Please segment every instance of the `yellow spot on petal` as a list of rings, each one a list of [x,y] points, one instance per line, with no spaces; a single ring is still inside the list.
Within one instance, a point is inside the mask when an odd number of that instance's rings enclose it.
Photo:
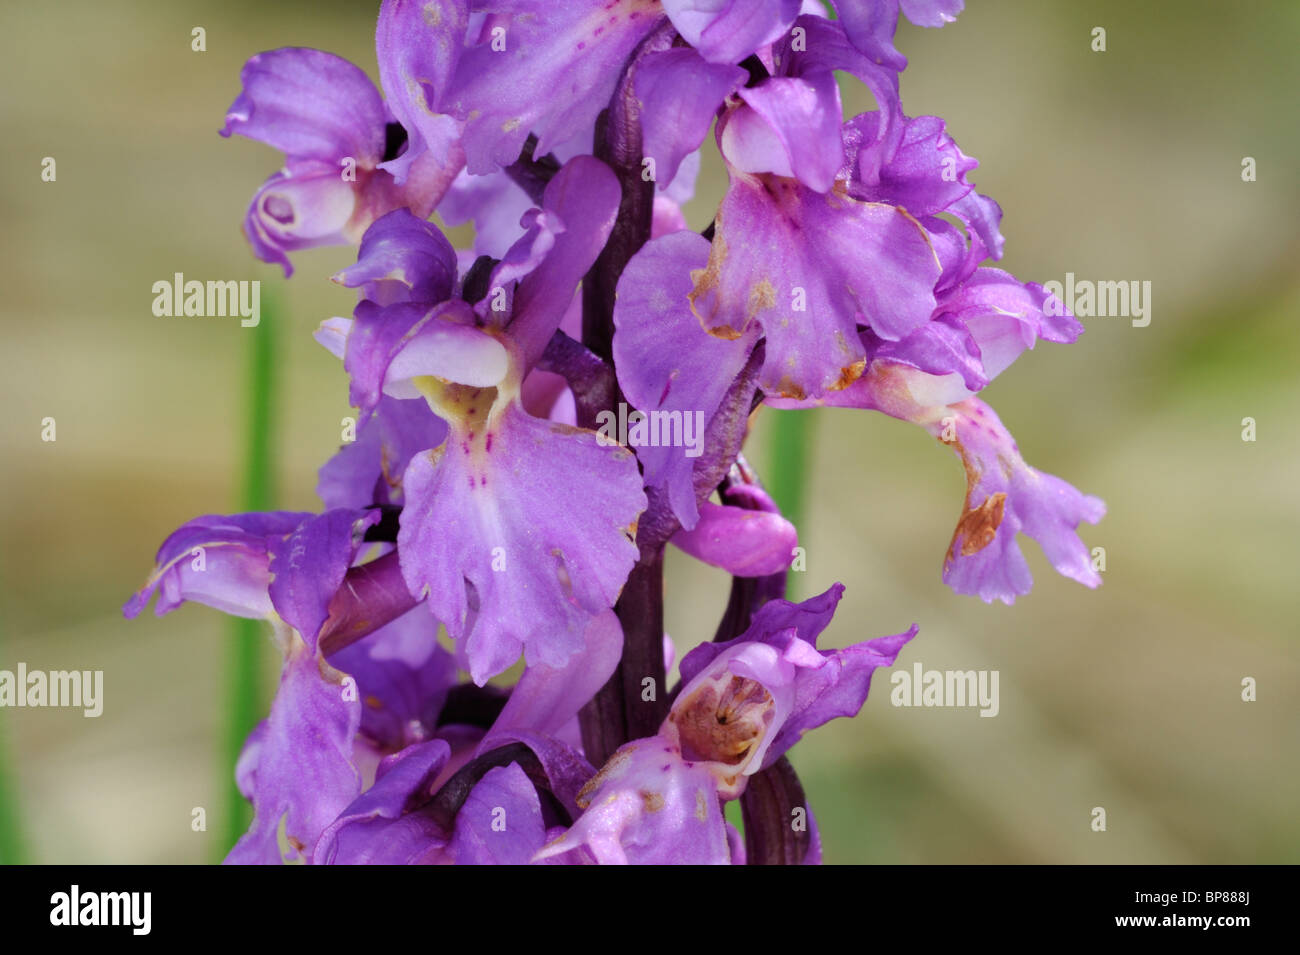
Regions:
[[[743,332],[726,325],[708,328],[704,329],[709,335],[722,340],[734,340],[740,338]]]
[[[862,375],[866,367],[866,360],[865,358],[841,369],[840,375],[836,382],[829,386],[829,390],[834,391],[842,390],[857,381]]]
[[[807,396],[806,392],[802,387],[797,384],[788,375],[783,377],[777,384],[775,390],[782,397],[797,400],[804,400]]]
[[[585,810],[589,807],[592,798],[597,790],[630,760],[634,747],[627,746],[615,752],[601,769],[581,789],[575,800],[578,807]]]
[[[987,497],[978,507],[967,509],[959,521],[949,548],[949,559],[956,557],[957,539],[961,539],[960,555],[964,557],[977,553],[993,542],[1004,515],[1006,493],[1000,492]]]
[[[776,302],[775,289],[770,281],[765,278],[760,280],[751,287],[746,309],[746,324],[750,321],[760,312],[774,307]]]
[[[717,312],[716,306],[711,314],[707,316],[701,313],[697,299],[717,290],[720,284],[720,273],[728,254],[728,250],[722,228],[721,212],[716,219],[715,234],[711,244],[709,261],[705,269],[692,270],[691,276],[694,286],[688,297],[692,311],[708,334],[726,340],[738,338],[745,328],[736,329],[726,324],[716,327],[712,324]]]

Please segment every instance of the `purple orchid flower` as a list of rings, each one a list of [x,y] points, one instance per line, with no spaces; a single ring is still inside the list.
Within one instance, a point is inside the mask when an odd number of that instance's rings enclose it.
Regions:
[[[285,154],[285,167],[271,176],[255,193],[244,222],[244,231],[259,260],[282,265],[287,276],[293,272],[287,252],[316,246],[358,243],[371,222],[393,209],[409,207],[427,217],[448,189],[464,159],[456,149],[433,150],[409,145],[407,128],[396,120],[361,68],[332,54],[312,49],[288,48],[255,55],[240,72],[243,89],[228,111],[221,135],[239,134],[277,148]],[[388,164],[403,159],[400,183]]]
[[[900,13],[915,25],[926,27],[940,27],[954,20],[964,7],[965,0],[833,0],[848,37],[856,47],[873,60],[883,63],[900,72],[906,67],[907,60],[894,46],[893,41]]]
[[[977,163],[958,148],[940,118],[904,113],[898,76],[908,63],[893,43],[899,16],[932,28],[954,20],[963,0],[834,0],[836,19],[800,0],[383,0],[374,37],[382,95],[357,67],[322,51],[283,48],[250,59],[224,128],[280,149],[286,165],[256,192],[245,225],[256,256],[290,270],[288,252],[321,244],[357,244],[357,260],[333,279],[356,293],[351,315],[321,321],[315,338],[343,363],[357,432],[318,472],[323,511],[203,516],[164,540],[153,572],[123,610],[134,618],[156,594],[159,615],[189,600],[269,623],[285,662],[269,716],[249,736],[234,773],[256,816],[226,860],[239,863],[398,864],[820,863],[823,838],[787,753],[809,729],[862,710],[875,669],[891,665],[918,628],[837,649],[818,649],[844,588],[796,604],[783,599],[800,538],[743,453],[750,417],[760,407],[852,406],[919,424],[959,455],[969,480],[964,507],[944,560],[943,579],[958,592],[1011,602],[1032,584],[1016,535],[1035,537],[1058,572],[1091,587],[1101,583],[1076,529],[1103,516],[1103,502],[1029,466],[980,391],[1039,341],[1073,343],[1083,328],[1044,288],[984,263],[1002,257],[1001,209],[969,179]],[[732,577],[726,608],[712,635],[684,657],[671,690],[672,643],[664,631],[664,553],[669,544]],[[710,127],[729,182],[702,234],[686,224]],[[867,86],[879,108],[844,120],[839,84],[847,76]],[[475,226],[472,248],[456,249],[429,216]],[[739,800],[744,834],[725,820],[725,803]],[[512,686],[502,675],[523,659]]]
[[[178,529],[160,548],[155,573],[123,609],[129,618],[138,615],[155,592],[161,592],[157,609],[160,615],[191,599],[244,616],[264,616],[276,621],[275,633],[285,661],[271,715],[252,734],[240,758],[238,776],[241,790],[253,802],[256,814],[253,826],[230,853],[230,862],[278,862],[281,858],[276,831],[283,818],[291,857],[314,845],[324,827],[359,792],[360,780],[350,756],[361,715],[357,694],[344,692],[343,675],[325,662],[317,641],[328,617],[330,603],[355,556],[361,532],[379,516],[336,509],[319,516],[284,513],[199,518]],[[207,552],[217,558],[208,567]]]
[[[915,626],[904,633],[867,641],[842,650],[818,651],[815,641],[829,623],[844,589],[838,584],[824,594],[798,605],[775,599],[760,608],[748,630],[732,641],[701,644],[681,661],[683,686],[657,735],[623,745],[579,794],[578,805],[586,811],[571,829],[540,852],[539,858],[555,857],[584,845],[600,864],[727,864],[733,859],[720,802],[741,796],[751,776],[775,763],[803,733],[834,718],[854,716],[865,702],[874,669],[893,664],[901,647],[917,633]]]
[[[343,335],[345,368],[352,374],[354,400],[365,412],[378,406],[381,395],[424,401],[446,425],[446,438],[410,458],[402,479],[404,506],[398,543],[407,583],[413,593],[427,594],[429,609],[464,646],[471,674],[479,684],[513,664],[523,650],[531,661],[560,666],[581,644],[581,634],[592,616],[611,607],[636,556],[630,537],[645,500],[632,456],[622,447],[602,447],[594,435],[534,418],[521,407],[521,386],[560,323],[577,283],[603,245],[617,206],[617,184],[599,162],[582,156],[564,167],[546,187],[542,209],[530,213],[530,227],[492,272],[489,294],[476,311],[462,299],[444,299],[451,289],[427,276],[452,267],[451,246],[421,237],[435,254],[405,257],[397,266],[385,238],[391,231],[411,228],[410,213],[396,213],[375,224],[363,243],[360,263],[340,277],[346,284],[363,284],[380,274],[403,290],[386,297],[422,296],[385,305],[363,299],[350,326],[337,321],[322,333]],[[587,488],[572,479],[579,473],[596,479]]]
[[[528,864],[547,839],[558,837],[577,813],[576,794],[595,771],[578,752],[576,720],[582,701],[593,695],[616,668],[622,649],[622,632],[613,613],[597,616],[585,634],[582,667],[551,668],[543,664],[528,667],[486,733],[466,727],[439,727],[437,738],[411,742],[376,765],[375,782],[338,816],[316,844],[314,861],[327,864],[394,863]],[[541,791],[515,760],[500,761],[466,786],[463,801],[452,810],[434,800],[474,754],[490,760],[507,747],[522,748],[544,782]]]
[[[991,408],[975,397],[944,404],[945,380],[898,361],[880,360],[860,382],[823,403],[830,405],[869,408],[918,424],[956,452],[965,467],[968,486],[964,507],[943,562],[943,578],[957,593],[977,595],[987,603],[996,599],[1008,604],[1031,590],[1032,577],[1015,538],[1021,530],[1038,541],[1057,572],[1094,589],[1102,580],[1092,566],[1090,552],[1076,532],[1080,522],[1097,523],[1105,514],[1105,504],[1097,497],[1085,495],[1061,479],[1026,465],[1015,442]],[[793,407],[802,403],[776,402],[778,406]]]
[[[630,56],[648,45],[666,50],[675,35],[695,49],[707,63],[737,63],[783,34],[799,10],[798,0],[712,3],[648,0],[579,0],[561,5],[540,0],[519,0],[509,4],[476,2],[470,2],[471,29],[448,89],[435,106],[465,121],[463,140],[470,173],[482,174],[515,161],[530,131],[537,136],[541,154],[591,130],[602,107],[609,101]],[[536,96],[538,89],[554,89],[560,94],[553,97]]]

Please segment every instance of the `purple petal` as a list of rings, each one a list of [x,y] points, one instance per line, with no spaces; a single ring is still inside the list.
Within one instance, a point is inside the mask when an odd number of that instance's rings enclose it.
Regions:
[[[404,208],[395,210],[376,220],[367,230],[361,241],[357,263],[334,275],[334,281],[351,288],[361,287],[363,297],[381,306],[403,302],[438,304],[449,298],[457,277],[456,253],[444,234],[432,223],[419,218]]]
[[[461,171],[438,207],[439,217],[450,227],[472,221],[474,226],[474,252],[500,259],[519,238],[521,231],[520,219],[534,206],[527,193],[504,172],[499,171],[482,175],[474,175]]]
[[[566,379],[561,375],[535,368],[525,377],[521,387],[520,401],[526,411],[535,417],[544,418],[572,426],[576,425],[576,414],[573,395]]]
[[[951,446],[963,462],[968,486],[965,505],[945,558],[944,579],[957,593],[976,594],[987,603],[997,599],[1009,604],[1032,588],[1032,577],[1015,537],[1022,530],[1038,541],[1057,572],[1090,587],[1100,586],[1101,578],[1092,567],[1091,553],[1075,531],[1081,522],[1096,523],[1106,514],[1104,502],[1024,463],[1014,440],[990,407],[975,397],[945,405],[955,387],[947,377],[937,378],[907,365],[875,361],[866,375],[847,389],[818,402],[772,401],[778,408],[821,404],[875,409],[923,427],[943,443]]]
[[[331,665],[354,678],[362,704],[361,732],[385,748],[399,748],[432,737],[448,692],[457,682],[457,668],[453,657],[437,642],[437,625],[428,613],[417,607],[329,658]]]
[[[451,437],[442,447],[413,459],[403,480],[406,498],[398,541],[404,576],[413,595],[428,592],[429,609],[457,640],[465,639],[473,677],[479,685],[514,662],[523,648],[529,663],[562,666],[582,645],[582,634],[591,616],[611,607],[637,556],[631,529],[646,503],[634,457],[622,447],[602,447],[595,435],[530,417],[514,402],[489,413],[493,395],[459,388],[444,399],[456,402],[465,417],[451,423]],[[470,590],[477,599],[478,619],[470,629]]]
[[[317,493],[327,508],[345,507],[361,509],[376,504],[401,504],[403,497],[401,481],[406,468],[414,454],[442,444],[447,435],[447,423],[433,414],[425,401],[395,399],[384,394],[380,399],[372,416],[363,420],[357,427],[356,440],[343,446],[320,470]]]
[[[968,329],[980,352],[983,375],[986,381],[994,379],[1027,348],[1031,348],[1041,338],[1056,342],[1073,343],[1084,328],[1062,305],[1055,315],[1046,306],[1050,294],[1036,283],[1022,283],[1006,272],[991,268],[980,268],[958,288],[942,296],[938,311],[940,315]]]
[[[964,0],[900,0],[902,11],[909,21],[921,27],[941,27],[947,23],[955,21],[956,16],[964,9]]]
[[[286,252],[328,245],[348,244],[360,237],[358,226],[364,231],[365,221],[358,218],[358,193],[352,184],[342,180],[336,167],[323,164],[303,164],[291,173],[282,171],[271,176],[254,195],[244,222],[244,231],[258,258],[269,263],[282,265],[286,276],[293,274]]]
[[[463,140],[470,173],[486,173],[515,161],[530,131],[538,135],[537,156],[591,128],[599,112],[608,104],[627,58],[659,18],[658,4],[643,0],[628,0],[612,5],[599,0],[573,0],[559,5],[551,0],[520,0],[510,5],[510,13],[487,18],[477,44],[465,50],[445,100],[445,108],[465,121]]]
[[[856,330],[860,321],[884,339],[898,340],[928,321],[935,306],[933,288],[941,269],[924,229],[906,213],[892,206],[859,202],[837,192],[821,195],[791,180],[731,172],[731,185],[720,209],[708,268],[697,274],[691,302],[705,329],[718,337],[738,337],[754,320],[761,325],[768,343],[760,384],[765,391],[796,398],[820,395],[846,387],[864,371],[865,353]]]
[[[846,35],[855,47],[872,60],[899,72],[906,68],[907,60],[894,46],[893,41],[898,19],[898,0],[835,0],[835,6]]]
[[[979,240],[979,247],[986,251],[987,255],[999,260],[1003,253],[1004,239],[999,230],[1002,213],[1000,206],[995,201],[972,190],[963,198],[952,204],[950,211],[963,221],[967,227]]]
[[[504,378],[508,368],[507,351],[495,337],[473,326],[473,314],[463,301],[456,299],[432,307],[422,303],[400,303],[382,308],[367,301],[359,303],[347,339],[344,367],[352,377],[351,402],[365,412],[377,406],[382,393],[407,400],[422,396],[413,379],[431,375],[479,387],[492,387]]]
[[[257,766],[268,731],[269,721],[263,718],[255,727],[246,739],[236,762],[235,771],[235,778],[237,789],[244,798],[252,801],[255,784]]]
[[[583,634],[584,646],[562,668],[539,664],[528,667],[513,690],[508,701],[484,739],[480,752],[498,745],[501,737],[518,731],[547,736],[557,736],[613,674],[623,652],[623,633],[617,617],[612,611],[606,611],[591,618]]]
[[[798,604],[772,599],[756,613],[749,629],[737,639],[719,644],[703,644],[688,653],[680,665],[684,686],[668,719],[683,728],[683,738],[691,738],[686,728],[698,715],[692,712],[707,702],[710,716],[717,697],[692,700],[693,693],[710,682],[723,687],[728,679],[749,679],[761,683],[770,697],[765,701],[751,695],[752,705],[771,708],[770,722],[763,723],[764,739],[753,741],[753,748],[745,753],[744,771],[747,775],[773,764],[808,730],[838,717],[855,716],[866,699],[873,670],[893,663],[900,648],[918,632],[915,625],[905,633],[878,638],[841,649],[819,651],[815,647],[818,636],[828,625],[844,590],[838,583],[823,594]],[[743,720],[743,708],[729,714],[732,725]],[[775,656],[758,652],[760,647],[775,652]],[[736,746],[748,741],[741,737]]]
[[[971,332],[962,322],[951,316],[940,315],[897,342],[884,341],[868,332],[863,335],[872,361],[879,360],[911,365],[935,377],[953,375],[954,401],[981,389],[989,382],[980,348]]]
[[[913,398],[922,405],[951,405],[973,396],[1040,339],[1058,342],[1073,342],[1084,328],[1046,289],[1034,283],[1022,283],[1004,271],[979,267],[958,285],[940,292],[934,318],[900,341],[886,342],[867,330],[861,335],[871,363],[880,362],[889,365],[907,365],[927,374],[909,378],[909,389]],[[770,400],[775,407],[796,407],[820,404],[853,407],[877,407],[875,394],[879,385],[869,375],[845,389],[813,402]]]
[[[657,736],[634,741],[621,747],[584,789],[578,803],[585,811],[563,836],[544,847],[534,859],[546,859],[586,847],[600,864],[729,864],[731,856],[714,778],[706,767],[684,762],[678,749]]]
[[[459,58],[468,23],[468,9],[464,0],[383,0],[376,29],[376,49],[380,78],[391,112],[407,132],[410,140],[404,153],[382,165],[401,183],[406,182],[415,162],[433,160],[444,170],[448,183],[465,161],[459,142],[460,124],[452,117],[438,113],[438,103],[449,86]]]
[[[1101,499],[1083,494],[1057,477],[1033,469],[1023,462],[1015,443],[991,408],[975,398],[946,409],[944,417],[927,428],[942,439],[949,426],[956,432],[950,442],[966,468],[968,487],[964,510],[945,558],[944,579],[957,593],[976,594],[987,603],[999,599],[1008,604],[1031,589],[1032,577],[1015,538],[1019,530],[1036,539],[1058,573],[1092,588],[1101,585],[1101,578],[1092,567],[1090,551],[1075,532],[1080,522],[1097,523],[1106,511]]]
[[[355,554],[365,528],[377,522],[381,516],[378,511],[361,512],[339,508],[305,521],[292,534],[268,540],[269,568],[272,579],[269,585],[269,598],[280,617],[302,635],[309,648],[315,651],[317,635],[329,615],[329,603],[341,585]]]
[[[491,284],[494,288],[518,281],[536,269],[553,249],[559,236],[566,232],[566,226],[557,214],[534,208],[529,210],[522,216],[519,224],[525,231],[506,252],[492,272]]]
[[[615,326],[613,353],[621,387],[631,405],[645,413],[663,412],[678,415],[683,427],[689,419],[710,422],[735,376],[742,370],[757,339],[757,329],[749,330],[738,341],[707,335],[691,311],[689,297],[694,283],[693,274],[708,266],[709,242],[693,232],[679,232],[650,241],[629,262],[619,280],[613,316]],[[635,449],[643,465],[647,486],[666,486],[673,509],[684,527],[693,527],[699,515],[693,479],[693,458],[686,447],[646,446]]]
[[[432,861],[440,855],[448,840],[429,817],[410,811],[431,796],[431,786],[447,764],[451,753],[448,743],[439,738],[410,746],[382,762],[374,785],[348,805],[322,834],[312,860],[318,864],[409,864]]]
[[[448,849],[457,864],[480,865],[527,865],[546,839],[539,798],[533,784],[516,762],[509,765],[490,769],[471,791],[457,815],[453,834]]]
[[[662,178],[658,185],[657,200],[661,198],[670,200],[679,207],[685,206],[694,196],[702,160],[701,151],[697,149],[683,158],[674,177],[665,183]]]
[[[877,361],[865,377],[834,399],[846,406],[872,408],[919,425],[955,451],[963,462],[968,486],[964,508],[945,557],[944,580],[958,593],[979,595],[986,603],[997,599],[1009,604],[1032,588],[1032,577],[1015,537],[1022,530],[1037,540],[1058,572],[1089,587],[1099,586],[1102,578],[1092,569],[1090,552],[1075,531],[1080,522],[1097,523],[1106,511],[1101,499],[1085,495],[1058,478],[1026,465],[1014,440],[990,407],[975,397],[947,405],[940,403],[951,391],[951,384],[907,366]]]
[[[867,697],[874,669],[893,665],[902,646],[916,636],[918,628],[914,625],[903,633],[876,638],[842,649],[818,651],[826,660],[826,666],[801,669],[796,688],[796,698],[791,714],[780,727],[763,760],[763,768],[769,766],[787,752],[807,731],[839,717],[852,717],[859,712]]]
[[[814,648],[790,630],[788,643],[781,647],[743,638],[719,645],[722,649],[710,662],[682,687],[659,733],[681,747],[684,758],[707,767],[728,799],[741,795],[745,787],[746,778],[759,770],[777,731],[791,717],[802,667],[824,667],[825,661]]]
[[[784,645],[786,630],[795,629],[800,638],[815,647],[820,636],[830,624],[844,592],[843,584],[836,583],[821,594],[797,603],[781,599],[771,600],[756,612],[749,627],[740,639],[756,640],[769,643],[775,641]],[[682,671],[684,680],[689,669],[694,675],[696,664],[688,666],[684,658]],[[698,650],[703,650],[710,645],[705,645]]]
[[[144,587],[123,605],[123,614],[134,619],[147,605],[155,591],[161,590],[155,613],[161,617],[188,599],[233,615],[252,618],[269,617],[274,611],[268,594],[269,580],[267,540],[289,534],[314,515],[304,512],[270,512],[232,515],[207,515],[187,521],[164,541],[157,554],[155,567]]]
[[[747,858],[744,838],[737,828],[728,821],[727,826],[727,836],[731,865],[747,865]]]
[[[674,179],[684,158],[700,147],[718,109],[727,95],[745,80],[745,71],[726,62],[708,63],[694,50],[676,48],[648,55],[638,63],[634,79],[636,93],[641,105],[643,148],[645,155],[654,159],[656,180],[666,183]]]
[[[893,44],[900,7],[900,0],[834,0],[839,17],[853,45],[872,59],[900,72],[906,67],[907,61],[896,49]],[[953,21],[964,5],[964,0],[901,0],[902,11],[912,23],[924,27],[939,27]]]
[[[323,673],[323,662],[296,637],[291,637],[293,644],[282,673],[280,685],[256,752],[257,768],[245,771],[245,780],[250,785],[255,816],[250,830],[238,841],[225,860],[229,864],[276,864],[282,861],[277,837],[282,821],[291,849],[288,858],[311,854],[322,832],[360,792],[360,778],[351,760],[352,744],[360,723],[360,703],[343,692],[337,672]]]
[[[664,0],[664,10],[681,36],[697,49],[702,57],[711,62],[725,64],[737,63],[777,39],[788,30],[800,10],[800,0]]]
[[[701,506],[700,520],[692,530],[680,530],[673,536],[672,543],[693,557],[740,577],[759,577],[781,572],[789,567],[797,540],[796,527],[779,514],[710,503],[706,501]]]
[[[965,174],[977,167],[979,162],[964,154],[946,132],[943,120],[928,115],[905,121],[901,140],[896,148],[887,153],[887,147],[877,139],[881,113],[871,112],[854,117],[847,125],[846,138],[863,144],[849,160],[857,176],[853,191],[856,198],[899,205],[918,218],[946,211],[973,189]]]
[[[892,64],[885,53],[866,55],[845,35],[849,25],[847,18],[841,22],[831,21],[817,16],[803,15],[796,22],[796,29],[803,31],[802,43],[795,44],[797,34],[794,30],[773,49],[780,75],[806,78],[832,71],[845,71],[857,77],[868,87],[886,121],[876,134],[886,150],[886,155],[891,155],[902,135],[903,116],[899,93],[899,74],[906,61],[894,50],[892,54],[900,62]],[[881,0],[869,0],[877,9],[888,4]],[[888,32],[892,38],[892,25]]]
[[[590,156],[578,156],[568,161],[547,185],[543,197],[543,211],[561,224],[552,247],[541,263],[521,281],[513,297],[513,318],[509,327],[510,336],[522,353],[522,366],[528,370],[535,364],[573,301],[575,288],[601,252],[613,227],[621,197],[621,188],[615,175],[605,164]]]
[[[284,48],[256,54],[241,69],[242,91],[229,109],[221,136],[236,133],[265,143],[283,152],[291,164],[300,160],[321,160],[332,168],[337,180],[340,160],[351,156],[359,166],[373,166],[382,157],[385,140],[384,104],[364,71],[346,60],[324,51],[301,48]]]
[[[689,226],[678,204],[660,193],[654,197],[651,230],[651,237],[655,238],[676,232],[688,230]]]
[[[740,172],[765,173],[796,178],[816,192],[824,193],[830,190],[844,161],[841,134],[842,115],[838,87],[831,71],[825,70],[810,73],[803,78],[777,77],[738,92],[749,108],[736,109],[726,117],[719,140],[719,145],[729,165]]]
[[[596,775],[596,771],[577,749],[556,738],[518,730],[500,729],[494,726],[489,734],[492,738],[492,746],[480,745],[479,753],[515,741],[523,743],[530,748],[537,757],[548,779],[552,793],[572,816],[576,817],[580,811],[576,801],[582,788]]]

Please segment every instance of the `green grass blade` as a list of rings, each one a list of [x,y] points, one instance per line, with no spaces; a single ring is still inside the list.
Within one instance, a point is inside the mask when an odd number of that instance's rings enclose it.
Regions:
[[[26,864],[28,860],[16,792],[16,775],[11,769],[6,725],[0,723],[0,865]]]
[[[247,736],[264,715],[260,657],[265,646],[264,621],[232,617],[224,678],[223,740],[220,753],[222,806],[219,838],[213,851],[221,859],[246,830],[251,820],[251,808],[235,786],[234,767]],[[274,451],[278,318],[274,297],[263,294],[260,322],[257,326],[244,330],[249,335],[246,440],[239,509],[244,512],[272,509],[274,496]]]
[[[804,519],[809,468],[814,445],[815,410],[770,410],[771,415],[768,463],[764,476],[765,486],[783,513],[800,530],[800,546],[806,548]],[[799,591],[798,576],[792,571],[788,579],[790,593],[792,597]]]

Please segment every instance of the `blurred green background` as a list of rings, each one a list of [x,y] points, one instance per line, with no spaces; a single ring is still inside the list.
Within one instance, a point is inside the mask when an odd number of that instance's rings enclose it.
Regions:
[[[912,61],[901,82],[908,115],[940,114],[962,149],[982,162],[973,180],[1004,207],[1005,267],[1024,279],[1150,280],[1151,325],[1095,317],[1076,346],[1041,345],[985,391],[1031,463],[1107,500],[1109,516],[1083,537],[1108,552],[1104,586],[1094,593],[1055,575],[1032,542],[1022,537],[1037,586],[1011,608],[952,595],[939,573],[965,487],[957,460],[917,428],[861,412],[813,411],[801,596],[843,580],[849,590],[826,642],[838,646],[920,624],[899,665],[1001,671],[1001,712],[890,707],[886,670],[861,715],[814,732],[794,752],[832,862],[1279,862],[1300,860],[1300,717],[1296,569],[1300,326],[1298,129],[1300,3],[971,1],[956,23],[938,31],[899,26],[898,46]],[[352,295],[325,278],[352,258],[346,248],[299,253],[292,281],[252,259],[238,227],[250,195],[279,162],[269,147],[216,136],[247,56],[282,45],[316,46],[348,57],[375,76],[372,31],[378,3],[52,2],[3,5],[3,176],[0,180],[4,416],[0,426],[0,668],[105,670],[105,715],[92,720],[73,710],[2,709],[0,731],[28,858],[44,862],[198,862],[212,858],[220,797],[221,670],[231,636],[224,617],[201,606],[127,623],[118,607],[144,579],[159,541],[184,519],[238,506],[251,330],[234,320],[154,318],[151,284],[178,271],[197,278],[258,279],[280,300],[276,499],[281,507],[314,509],[315,468],[337,447],[348,405],[342,368],[309,337],[319,320],[351,311]],[[681,651],[710,636],[726,596],[726,576],[672,553],[667,624]],[[697,228],[710,219],[724,180],[712,161],[687,216]],[[751,458],[771,463],[771,411],[757,416]],[[278,659],[268,640],[262,651],[264,712]],[[1258,679],[1258,702],[1241,702],[1241,679]],[[208,809],[209,832],[191,831],[192,808]],[[849,92],[845,111],[872,108],[869,94]],[[1092,807],[1107,809],[1108,831],[1090,831]],[[207,29],[207,52],[190,51],[192,27]],[[57,159],[57,182],[40,181],[42,157]],[[40,441],[43,417],[57,418],[57,442]],[[1241,441],[1241,418],[1257,419],[1258,441]],[[1090,50],[1092,27],[1107,29],[1107,52]],[[1244,156],[1258,160],[1258,182],[1241,181]]]

